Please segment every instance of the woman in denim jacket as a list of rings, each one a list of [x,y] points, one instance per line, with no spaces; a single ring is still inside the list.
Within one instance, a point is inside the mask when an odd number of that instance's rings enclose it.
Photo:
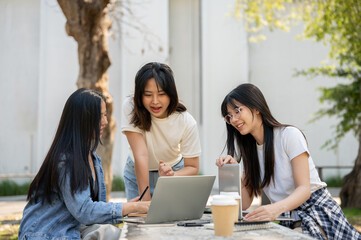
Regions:
[[[106,203],[106,193],[103,173],[100,159],[95,152],[107,122],[105,99],[103,95],[96,91],[83,88],[76,91],[70,96],[65,105],[54,140],[46,157],[38,173],[30,186],[27,198],[29,202],[24,209],[19,231],[19,239],[118,239],[121,233],[120,229],[112,225],[120,222],[121,217],[132,212],[147,213],[149,206],[149,202],[137,202],[138,198],[126,203]]]

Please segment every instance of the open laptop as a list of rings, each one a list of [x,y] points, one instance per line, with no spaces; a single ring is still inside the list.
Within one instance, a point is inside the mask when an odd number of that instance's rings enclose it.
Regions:
[[[239,164],[227,164],[220,167],[218,167],[219,188],[220,193],[221,192],[236,192],[241,193],[241,182],[242,174],[241,165]]]
[[[241,182],[242,174],[241,165],[239,164],[227,164],[220,167],[218,168],[219,188],[220,193],[223,192],[237,192],[240,196],[241,194]],[[242,214],[242,201],[240,201],[239,214],[239,220],[243,219]]]
[[[215,180],[215,176],[205,176],[207,175],[200,176],[185,176],[163,177],[159,177],[154,191],[148,213],[145,217],[126,217],[121,220],[126,222],[151,224],[169,222],[188,220],[197,219],[201,218],[212,189]]]
[[[218,168],[219,186],[219,191],[222,192],[238,192],[241,196],[241,189],[242,169],[241,164],[227,164],[220,167]],[[246,224],[255,223],[264,223],[269,221],[260,221],[244,222],[243,219],[244,216],[250,212],[248,211],[242,211],[242,205],[240,202],[239,215],[239,221],[235,224],[248,223]],[[295,219],[293,218],[292,218],[280,216],[276,218],[276,220],[281,221],[292,221]]]

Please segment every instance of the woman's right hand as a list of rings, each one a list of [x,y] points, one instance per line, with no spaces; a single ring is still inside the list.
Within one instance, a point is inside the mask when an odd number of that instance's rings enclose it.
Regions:
[[[228,155],[224,157],[224,156],[219,157],[216,161],[216,165],[219,167],[220,167],[226,164],[236,164],[238,163],[232,156]]]
[[[128,215],[130,213],[147,213],[149,209],[150,203],[150,201],[140,201],[136,202],[129,202],[123,203],[123,207],[122,214],[124,216]]]
[[[141,201],[137,202],[137,211],[135,212],[140,213],[146,213],[148,212],[151,201]]]

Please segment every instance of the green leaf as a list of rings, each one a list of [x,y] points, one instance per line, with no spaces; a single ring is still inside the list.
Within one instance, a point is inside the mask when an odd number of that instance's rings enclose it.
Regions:
[[[360,92],[361,84],[361,1],[357,0],[304,0],[300,1],[284,0],[236,0],[233,11],[229,16],[234,16],[244,19],[247,30],[251,32],[249,40],[253,42],[257,42],[266,39],[259,34],[265,27],[270,30],[279,29],[286,31],[297,24],[303,22],[304,26],[304,32],[297,38],[304,39],[310,39],[321,42],[330,47],[329,58],[333,61],[333,65],[323,65],[305,70],[301,70],[296,72],[295,76],[306,76],[310,78],[322,75],[334,80],[335,86],[326,88],[320,88],[321,95],[319,99],[320,103],[326,106],[314,114],[314,118],[310,121],[315,121],[325,117],[332,117],[337,119],[338,123],[334,128],[334,137],[325,142],[324,147],[335,148],[347,132],[353,132],[356,136],[360,133],[361,119],[361,96]]]

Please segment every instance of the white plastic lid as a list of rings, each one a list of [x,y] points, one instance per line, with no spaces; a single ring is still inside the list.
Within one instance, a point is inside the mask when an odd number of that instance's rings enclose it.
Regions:
[[[211,200],[211,205],[220,205],[224,206],[229,205],[236,205],[238,204],[234,198],[233,196],[221,195],[214,195],[212,201]]]
[[[224,195],[234,197],[232,198],[239,200],[237,199],[241,199],[241,196],[237,193],[239,192],[224,192],[222,191],[221,190],[220,195]]]

